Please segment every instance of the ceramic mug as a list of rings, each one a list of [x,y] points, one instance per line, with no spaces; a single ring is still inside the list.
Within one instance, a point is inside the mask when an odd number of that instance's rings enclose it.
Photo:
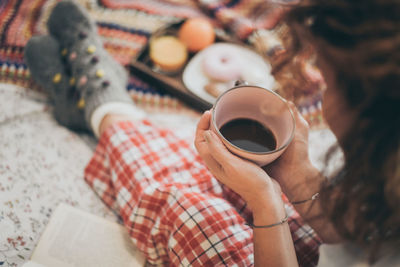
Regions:
[[[293,139],[295,131],[295,120],[294,115],[289,106],[286,100],[273,91],[261,87],[248,85],[239,85],[228,90],[221,94],[217,99],[212,109],[211,128],[219,137],[230,152],[240,157],[251,161],[260,166],[267,165],[279,157],[285,150]],[[235,119],[248,119],[257,121],[272,132],[275,138],[276,146],[274,150],[263,152],[254,152],[246,150],[235,145],[222,135],[220,130],[223,125]]]

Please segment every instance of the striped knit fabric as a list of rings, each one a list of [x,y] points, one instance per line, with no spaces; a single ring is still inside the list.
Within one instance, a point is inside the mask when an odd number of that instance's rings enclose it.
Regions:
[[[105,48],[117,61],[126,66],[146,44],[152,32],[169,23],[175,22],[183,18],[206,16],[213,18],[216,25],[223,26],[238,37],[245,40],[255,28],[272,28],[278,21],[284,10],[281,6],[274,6],[259,0],[153,0],[76,0],[88,9],[91,15],[97,23],[99,33],[103,40]],[[0,82],[12,83],[35,90],[41,90],[32,80],[23,58],[24,46],[33,35],[46,34],[46,21],[57,0],[1,0],[0,8]],[[141,81],[139,77],[131,77],[127,88],[136,102],[145,102],[149,105],[162,105],[174,109],[182,107],[181,103],[175,99],[160,92],[151,86]],[[321,96],[311,98],[300,107],[302,113],[314,128],[323,125],[320,106]],[[277,8],[279,12],[271,12]]]

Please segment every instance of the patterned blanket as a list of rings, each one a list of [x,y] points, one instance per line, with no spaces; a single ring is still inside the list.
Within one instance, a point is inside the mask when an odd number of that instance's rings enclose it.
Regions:
[[[99,33],[108,52],[120,63],[127,66],[147,42],[152,33],[161,27],[184,18],[199,16],[208,16],[214,20],[215,24],[223,28],[230,34],[248,43],[252,32],[256,29],[269,29],[274,28],[284,11],[282,7],[265,3],[269,1],[247,0],[234,0],[230,1],[218,0],[213,1],[199,0],[137,0],[133,1],[121,0],[76,0],[88,9],[90,13],[97,23]],[[37,90],[41,90],[32,80],[23,58],[24,46],[32,35],[46,34],[46,21],[57,0],[5,0],[0,2],[0,82],[10,83]],[[161,92],[150,85],[145,83],[131,74],[127,88],[135,102],[145,103],[147,106],[157,108],[161,106],[173,109],[181,109],[185,107],[172,96]],[[298,107],[313,128],[320,128],[325,126],[322,120],[321,111],[321,97],[317,94],[309,97]],[[287,0],[288,4],[293,1]]]
[[[117,220],[116,216],[109,211],[82,179],[83,170],[92,153],[93,143],[90,138],[79,136],[58,125],[51,116],[46,97],[39,93],[40,89],[32,80],[23,59],[24,46],[31,36],[46,33],[45,23],[56,0],[1,0],[0,5],[0,148],[0,229],[0,266],[19,266],[29,258],[55,207],[61,202],[70,204],[112,220]],[[184,18],[195,16],[210,16],[223,25],[232,33],[245,40],[256,24],[249,16],[254,0],[211,1],[201,0],[196,1],[172,0],[157,1],[153,0],[77,0],[87,8],[96,21],[106,48],[120,64],[127,65],[146,43],[151,33],[168,23]],[[193,135],[198,114],[171,96],[161,93],[138,77],[131,76],[127,88],[138,105],[144,108],[157,123],[165,123],[177,130],[178,134],[190,140]],[[327,147],[335,141],[331,133],[323,129],[310,132],[311,144],[310,155],[319,168],[323,165],[322,156]],[[317,98],[301,109],[313,126],[320,126],[320,99]],[[275,18],[267,18],[257,21],[265,27],[269,27],[275,23]]]

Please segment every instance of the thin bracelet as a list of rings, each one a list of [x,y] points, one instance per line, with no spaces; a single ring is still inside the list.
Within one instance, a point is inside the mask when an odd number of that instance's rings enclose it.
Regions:
[[[247,223],[245,224],[253,228],[269,228],[283,224],[287,222],[288,220],[288,215],[286,212],[285,218],[280,221],[280,222],[268,225],[264,225],[258,226],[251,223]]]
[[[319,195],[319,192],[315,193],[314,196],[313,194],[311,198],[299,201],[294,201],[289,203],[296,205],[297,204],[302,204],[309,201],[314,201],[312,200],[318,199]]]

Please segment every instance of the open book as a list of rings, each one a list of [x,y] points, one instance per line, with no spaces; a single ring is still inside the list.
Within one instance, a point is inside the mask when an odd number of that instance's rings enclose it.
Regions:
[[[125,228],[118,224],[80,210],[65,204],[60,204],[54,212],[32,256],[30,261],[26,262],[22,267],[112,267],[116,266],[121,267],[143,267],[145,264],[145,259],[141,253],[134,247]]]

